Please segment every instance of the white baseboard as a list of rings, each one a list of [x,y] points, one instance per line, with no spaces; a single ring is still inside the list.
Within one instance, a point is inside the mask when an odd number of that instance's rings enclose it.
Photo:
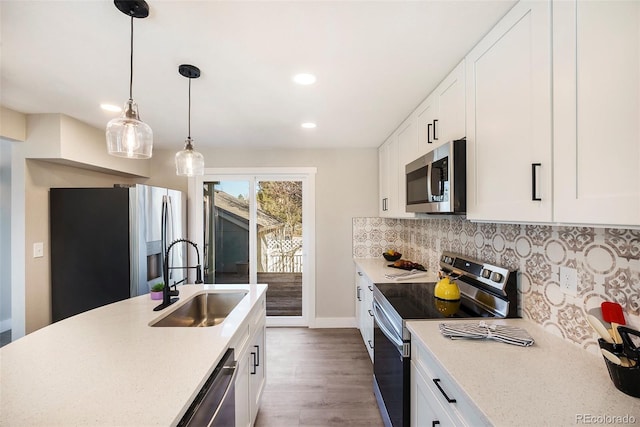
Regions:
[[[11,319],[9,318],[10,319],[5,319],[0,321],[0,333],[3,332],[10,330],[11,330]]]
[[[326,317],[316,317],[314,324],[309,326],[315,328],[356,328],[356,321],[355,317],[338,317],[334,318]]]

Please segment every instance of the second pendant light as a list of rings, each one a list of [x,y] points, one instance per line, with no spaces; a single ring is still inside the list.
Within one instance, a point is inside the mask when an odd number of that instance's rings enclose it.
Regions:
[[[200,77],[200,69],[195,66],[187,64],[181,64],[178,70],[181,75],[189,79],[188,130],[188,135],[186,140],[184,149],[175,154],[176,174],[179,176],[192,176],[204,174],[204,158],[202,154],[194,150],[190,133],[191,105],[191,80]]]

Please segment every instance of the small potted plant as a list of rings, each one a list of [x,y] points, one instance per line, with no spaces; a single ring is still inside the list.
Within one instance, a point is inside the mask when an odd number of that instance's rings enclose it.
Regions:
[[[163,293],[164,283],[157,283],[151,287],[150,293],[152,301],[153,300],[162,300],[163,298]]]

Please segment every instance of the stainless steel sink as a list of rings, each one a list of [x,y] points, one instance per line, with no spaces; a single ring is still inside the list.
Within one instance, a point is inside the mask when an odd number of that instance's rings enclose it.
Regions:
[[[206,293],[194,295],[181,306],[176,309],[166,316],[151,324],[149,326],[158,327],[207,327],[216,325],[222,323],[227,316],[245,296],[248,292],[228,292]]]

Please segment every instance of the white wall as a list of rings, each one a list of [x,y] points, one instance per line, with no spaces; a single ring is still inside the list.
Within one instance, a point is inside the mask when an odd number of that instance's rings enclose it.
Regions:
[[[0,137],[0,332],[11,329],[11,222],[11,142]]]
[[[378,161],[376,148],[361,149],[229,149],[214,148],[202,151],[206,167],[316,167],[316,306],[317,326],[347,326],[354,320],[354,276],[355,272],[352,256],[352,218],[364,215],[377,216],[377,175]],[[154,170],[153,177],[157,176]]]

